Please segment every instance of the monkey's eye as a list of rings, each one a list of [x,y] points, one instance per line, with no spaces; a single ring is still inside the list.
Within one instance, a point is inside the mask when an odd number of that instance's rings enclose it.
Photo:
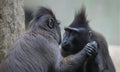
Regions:
[[[54,19],[49,19],[47,25],[50,29],[54,28],[55,22],[54,24]]]

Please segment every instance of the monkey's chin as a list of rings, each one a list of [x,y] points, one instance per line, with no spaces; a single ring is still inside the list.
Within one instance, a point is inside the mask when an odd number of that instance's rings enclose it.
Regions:
[[[73,54],[71,51],[64,51],[63,49],[62,53],[64,57],[66,57]]]
[[[67,46],[69,47],[66,47],[62,46],[63,51],[68,52],[68,53],[73,51],[74,48]]]

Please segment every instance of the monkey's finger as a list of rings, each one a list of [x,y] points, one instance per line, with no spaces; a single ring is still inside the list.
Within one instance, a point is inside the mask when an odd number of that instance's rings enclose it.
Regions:
[[[94,49],[90,49],[92,48],[88,49],[88,52],[95,53],[96,53],[96,50]]]
[[[87,43],[88,46],[92,46],[91,45],[95,47],[97,47],[97,42],[95,41],[94,41]]]
[[[94,52],[94,48],[89,46],[88,46],[84,49],[87,51],[91,52],[93,50]]]
[[[94,50],[90,49],[88,51],[87,49],[87,54],[93,55],[92,56],[97,54],[98,53]]]
[[[98,42],[94,41],[90,43],[92,44],[91,45],[96,48],[97,48],[97,43]]]
[[[95,44],[88,43],[85,47],[90,48],[97,49],[97,45]]]
[[[92,46],[87,46],[87,49],[90,50],[91,50],[95,51],[96,49]]]
[[[88,53],[95,54],[96,52],[92,50],[88,50]]]
[[[92,56],[94,55],[90,53],[88,52],[87,51],[87,55]]]

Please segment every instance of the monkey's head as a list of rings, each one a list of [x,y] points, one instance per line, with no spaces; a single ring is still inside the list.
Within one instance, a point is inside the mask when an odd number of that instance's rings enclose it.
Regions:
[[[63,39],[62,46],[63,51],[67,52],[71,54],[77,53],[79,51],[88,43],[90,39],[91,33],[90,29],[88,25],[88,21],[86,19],[85,13],[85,9],[84,8],[80,11],[82,12],[80,12],[76,15],[74,21],[69,25],[71,26],[65,27],[65,31]]]
[[[33,30],[34,30],[41,33],[43,32],[48,33],[45,35],[51,35],[56,41],[57,39],[57,41],[60,45],[61,41],[61,35],[60,28],[59,24],[60,24],[57,20],[55,16],[52,11],[52,10],[49,9],[44,7],[40,7],[34,14],[33,12],[33,18],[31,22],[32,31]]]

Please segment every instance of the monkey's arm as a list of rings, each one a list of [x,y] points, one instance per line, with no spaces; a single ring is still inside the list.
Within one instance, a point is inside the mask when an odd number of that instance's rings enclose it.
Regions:
[[[110,56],[109,53],[107,43],[104,39],[103,42],[99,42],[98,54],[97,55],[95,59],[96,63],[98,64],[99,70],[101,72],[116,72],[115,69],[115,68],[112,61]]]
[[[82,65],[83,65],[83,64],[87,59],[89,56],[96,54],[97,50],[97,43],[95,42],[91,42],[87,44],[81,51],[74,55],[71,55],[62,59],[57,65],[56,68],[57,72],[74,72],[74,70],[75,70]]]

